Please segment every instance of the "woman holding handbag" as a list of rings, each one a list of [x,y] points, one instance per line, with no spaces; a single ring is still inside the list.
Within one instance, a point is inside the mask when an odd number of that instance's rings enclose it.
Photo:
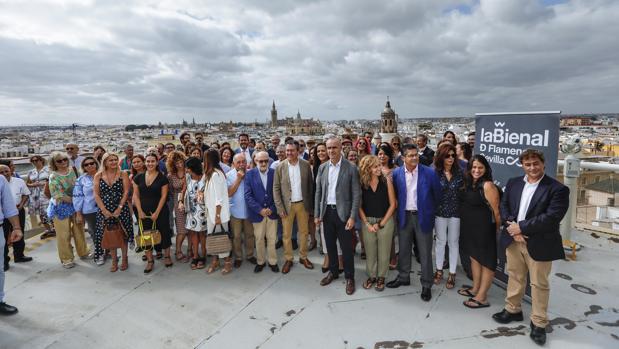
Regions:
[[[141,226],[146,226],[147,229],[151,227],[151,232],[157,230],[161,238],[159,245],[163,251],[165,256],[164,262],[166,267],[172,267],[173,263],[170,256],[171,236],[171,229],[169,221],[169,212],[166,201],[167,201],[169,183],[167,177],[159,171],[157,154],[149,153],[145,158],[146,168],[146,172],[138,174],[134,177],[133,184],[133,202],[138,212],[139,221]],[[144,273],[149,274],[154,266],[153,249],[151,245],[145,252],[147,259],[147,264]],[[141,228],[140,234],[145,234]]]
[[[186,162],[186,168],[188,173],[186,179],[186,190],[184,194],[184,202],[179,203],[179,208],[185,212],[186,218],[185,226],[188,235],[191,240],[192,253],[188,256],[191,258],[191,270],[204,269],[206,254],[206,240],[207,218],[204,203],[199,201],[200,193],[204,191],[205,184],[203,174],[202,162],[199,158],[190,157]]]
[[[95,243],[99,250],[94,252],[99,254],[100,258],[103,258],[103,248],[109,248],[112,258],[112,264],[110,272],[116,272],[118,268],[117,248],[121,248],[122,258],[120,270],[124,271],[128,268],[127,247],[128,240],[133,240],[133,224],[128,202],[130,183],[127,172],[121,170],[119,164],[119,159],[117,155],[112,153],[105,153],[102,157],[100,170],[95,174],[94,181],[94,192],[95,200],[99,209],[96,216]],[[113,230],[109,228],[115,224],[121,229]],[[106,236],[106,234],[114,235],[116,236]]]
[[[209,242],[217,239],[226,240],[221,237],[222,230],[228,232],[228,224],[230,220],[229,199],[227,193],[227,186],[224,173],[220,165],[220,159],[219,152],[215,149],[210,149],[205,152],[204,167],[205,188],[203,196],[207,213],[207,239],[206,243],[207,247],[207,253],[212,254],[213,258],[211,263],[206,272],[212,274],[219,266],[219,258],[224,258],[224,267],[221,274],[229,274],[232,270],[232,260],[230,256],[231,244],[227,252],[222,252],[215,254],[209,251]]]

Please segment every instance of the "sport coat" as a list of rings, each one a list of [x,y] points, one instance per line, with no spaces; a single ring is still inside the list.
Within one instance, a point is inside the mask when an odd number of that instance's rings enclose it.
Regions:
[[[559,228],[561,222],[569,207],[569,188],[545,174],[534,193],[530,203],[524,220],[519,222],[520,229],[526,237],[526,244],[529,255],[536,261],[550,261],[565,258],[563,246]],[[500,207],[501,216],[503,223],[516,220],[518,216],[521,197],[525,185],[524,176],[518,176],[510,179],[507,183]],[[502,229],[501,236],[501,245],[505,248],[514,240],[507,232],[506,229]]]
[[[291,185],[289,173],[289,162],[287,158],[276,167],[273,188],[273,193],[275,204],[279,213],[285,212],[284,213],[289,214],[291,210]],[[301,178],[301,184],[302,198],[305,209],[308,213],[311,213],[314,207],[313,202],[314,202],[313,193],[313,183],[314,183],[312,170],[308,162],[300,158],[299,158],[298,162]]]
[[[248,209],[248,218],[253,223],[258,223],[263,221],[264,217],[260,215],[260,211],[265,208],[270,208],[273,214],[268,217],[274,220],[278,218],[276,207],[273,200],[273,191],[274,169],[268,169],[267,176],[267,186],[266,191],[263,185],[258,168],[253,168],[247,172],[244,179],[245,183],[245,198]]]
[[[342,158],[336,186],[336,205],[338,216],[342,222],[346,222],[350,218],[355,218],[359,208],[361,196],[361,190],[359,182],[359,174],[357,168],[344,158]],[[329,180],[329,167],[331,162],[330,160],[320,165],[316,180],[316,188],[314,208],[314,217],[322,219],[326,210],[327,204]]]
[[[423,151],[419,151],[419,162],[424,165],[426,166],[430,166],[433,162],[435,153],[436,152],[427,146],[426,147]]]
[[[417,214],[419,221],[420,227],[423,233],[431,233],[434,226],[436,208],[442,194],[442,188],[438,177],[434,169],[418,163],[417,186]],[[396,191],[398,204],[397,208],[398,220],[400,229],[404,228],[406,224],[407,189],[406,184],[405,166],[396,168],[393,172],[393,181]]]

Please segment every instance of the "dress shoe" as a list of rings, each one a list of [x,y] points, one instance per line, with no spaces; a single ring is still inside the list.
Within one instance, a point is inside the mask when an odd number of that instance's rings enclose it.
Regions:
[[[247,258],[247,261],[251,263],[252,264],[256,265],[257,264],[257,260],[256,257],[252,256],[252,257]]]
[[[322,267],[322,273],[325,273],[329,271],[329,267]]]
[[[297,250],[298,248],[298,243],[296,239],[294,239],[293,238],[292,243],[293,250]]]
[[[530,326],[531,328],[530,337],[533,341],[534,342],[539,345],[544,345],[546,341],[546,333],[545,328],[540,327],[536,326],[531,322]]]
[[[427,302],[431,300],[432,296],[431,292],[431,288],[423,287],[422,286],[422,291],[420,296],[423,301]]]
[[[235,268],[239,268],[242,264],[242,260],[238,260],[238,259],[234,261],[234,266]]]
[[[266,264],[259,265],[261,264],[256,264],[255,268],[254,269],[254,273],[259,273],[264,269],[265,265]]]
[[[320,281],[320,285],[323,286],[325,286],[331,283],[333,280],[338,279],[339,276],[337,275],[332,274],[334,273],[329,272],[326,277],[325,277]]]
[[[17,313],[18,311],[19,310],[15,307],[7,304],[3,302],[1,302],[0,305],[0,315],[8,316],[9,315],[13,315]]]
[[[22,257],[17,257],[14,259],[15,263],[23,263],[32,261],[33,259],[32,257],[24,256],[20,256]]]
[[[285,274],[289,273],[289,272],[293,265],[293,262],[291,261],[286,261],[283,266],[282,269],[282,273]]]
[[[514,321],[523,321],[523,316],[522,312],[516,313],[509,313],[507,310],[503,309],[502,311],[497,313],[493,314],[492,318],[497,322],[503,324],[507,324]]]
[[[278,240],[276,243],[275,248],[278,249],[282,247],[283,245],[283,244],[282,240]]]
[[[352,295],[355,291],[355,283],[354,279],[346,279],[346,294],[348,295]]]
[[[273,272],[278,273],[280,270],[277,264],[273,264],[275,265],[269,265],[270,268]]]
[[[304,259],[300,259],[300,263],[305,267],[308,269],[314,269],[314,266],[309,259],[305,258]]]
[[[408,286],[410,285],[410,281],[404,282],[402,281],[398,278],[395,279],[391,281],[386,284],[386,287],[391,288],[397,288],[401,286]]]

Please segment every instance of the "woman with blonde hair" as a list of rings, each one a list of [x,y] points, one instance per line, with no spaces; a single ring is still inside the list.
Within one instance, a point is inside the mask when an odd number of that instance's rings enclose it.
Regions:
[[[53,220],[57,235],[57,247],[60,260],[64,268],[71,268],[75,267],[73,249],[71,243],[71,236],[73,238],[78,256],[83,259],[89,259],[89,250],[85,238],[83,225],[76,222],[75,211],[73,204],[73,191],[77,177],[77,171],[70,164],[69,156],[63,152],[53,152],[51,155],[50,168],[51,172],[48,185],[51,197],[48,209],[48,217]]]
[[[186,257],[182,252],[182,245],[186,236],[186,230],[185,226],[186,220],[186,214],[184,208],[184,194],[187,188],[186,185],[186,173],[185,162],[187,158],[184,153],[178,151],[174,151],[167,155],[166,165],[170,191],[173,198],[173,205],[175,220],[174,222],[176,227],[176,260],[184,263],[188,262],[188,256],[192,255],[190,247]]]
[[[129,240],[133,241],[133,223],[128,203],[130,184],[128,173],[120,169],[119,157],[115,154],[111,153],[105,153],[102,157],[101,162],[101,166],[94,178],[94,187],[95,199],[100,211],[97,213],[96,226],[95,258],[103,258],[104,253],[101,247],[105,224],[120,223],[125,233],[125,239],[121,248],[122,258],[120,270],[125,271],[128,267],[127,248],[127,243]],[[111,249],[112,263],[110,272],[116,272],[118,269],[117,249]]]
[[[363,224],[363,238],[365,242],[366,262],[366,268],[369,277],[362,286],[366,289],[374,287],[378,291],[383,291],[385,286],[385,278],[388,272],[392,238],[395,227],[393,218],[396,208],[396,195],[391,178],[384,175],[378,157],[369,154],[361,159],[359,169],[362,194],[361,204],[359,208],[359,215]]]

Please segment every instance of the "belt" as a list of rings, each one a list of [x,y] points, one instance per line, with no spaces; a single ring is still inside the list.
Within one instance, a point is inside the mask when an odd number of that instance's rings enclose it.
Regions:
[[[406,210],[406,213],[410,214],[417,215],[418,211],[416,210]]]
[[[328,204],[327,207],[329,209],[331,209],[336,210],[336,205],[332,205]]]
[[[302,203],[303,201],[304,200],[300,200],[298,201],[290,202],[293,204],[298,203]]]

